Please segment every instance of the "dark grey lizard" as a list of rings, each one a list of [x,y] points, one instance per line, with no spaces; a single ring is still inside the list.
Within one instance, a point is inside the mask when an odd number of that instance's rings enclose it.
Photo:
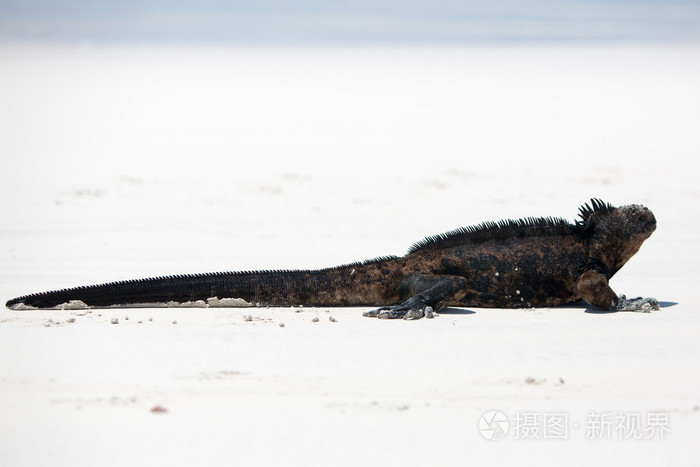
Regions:
[[[580,207],[580,220],[573,224],[561,218],[530,218],[484,223],[429,237],[413,245],[404,257],[391,256],[319,270],[229,272],[172,276],[117,282],[32,294],[9,300],[5,306],[13,309],[158,306],[381,306],[364,314],[371,317],[416,319],[446,307],[492,307],[507,308],[556,306],[582,300],[600,309],[617,311],[632,310],[646,311],[659,308],[658,301],[652,298],[627,299],[613,292],[607,282],[639,249],[656,228],[656,219],[650,210],[640,205],[614,206],[592,198],[591,203]]]

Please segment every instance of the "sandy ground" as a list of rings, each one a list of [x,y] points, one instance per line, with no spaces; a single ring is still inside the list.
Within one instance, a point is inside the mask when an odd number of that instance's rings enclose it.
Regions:
[[[700,145],[700,48],[693,46],[267,49],[73,47],[4,45],[0,47],[0,172],[0,297],[92,283],[167,274],[228,270],[323,267],[388,254],[401,254],[419,238],[464,225],[510,217],[549,215],[574,219],[578,206],[595,195],[615,204],[642,203],[655,211],[659,229],[611,283],[618,293],[658,297],[663,309],[652,313],[601,313],[582,305],[553,309],[514,310],[452,309],[429,321],[380,321],[361,317],[362,309],[160,309],[30,312],[0,311],[0,459],[4,465],[477,465],[486,463],[508,465],[697,465],[700,428],[700,315],[697,311]],[[493,409],[503,413],[509,429],[503,440],[490,440],[479,419]]]

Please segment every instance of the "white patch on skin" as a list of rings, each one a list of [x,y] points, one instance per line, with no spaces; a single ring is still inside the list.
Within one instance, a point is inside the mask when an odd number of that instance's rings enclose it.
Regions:
[[[205,308],[207,307],[207,303],[202,300],[199,300],[195,301],[191,301],[183,302],[178,305],[179,307],[200,308]]]
[[[193,301],[179,302],[175,301],[161,302],[145,302],[141,303],[119,304],[113,305],[106,307],[99,307],[102,308],[175,308],[179,307],[184,308],[206,308],[207,304],[202,300]]]
[[[250,307],[254,305],[242,299],[238,298],[225,298],[219,299],[216,297],[212,297],[207,299],[208,306],[213,307]]]
[[[130,308],[197,308],[220,307],[253,307],[257,305],[240,298],[224,298],[210,297],[206,301],[202,300],[181,302],[174,301],[162,302],[149,302],[122,304],[117,304],[93,307],[80,300],[71,300],[47,309],[60,310],[76,310],[97,308],[101,309]],[[18,311],[35,310],[41,309],[21,302],[10,306],[10,309]]]
[[[19,311],[26,310],[38,310],[38,308],[37,307],[25,305],[24,303],[20,302],[9,307],[13,310],[17,310]]]
[[[89,308],[87,304],[80,300],[70,300],[69,302],[63,303],[52,308],[62,310],[70,310],[87,309]]]
[[[179,302],[171,301],[169,302],[146,302],[123,304],[115,304],[104,306],[99,306],[91,307],[89,308],[106,309],[112,309],[145,308],[163,308],[178,307],[182,306]],[[192,302],[185,302],[188,303],[194,303]]]
[[[114,304],[114,305],[95,307],[98,308],[161,308],[166,307],[179,306],[178,302],[166,302],[168,303],[160,302],[152,302],[148,303],[144,302],[145,303],[120,304]]]
[[[60,310],[74,310],[87,309],[91,308],[87,304],[80,300],[71,300],[69,301],[49,308],[47,309]],[[32,306],[27,305],[22,302],[10,306],[10,309],[15,310],[39,310],[40,308]]]
[[[197,308],[220,307],[252,307],[256,305],[239,298],[225,298],[219,299],[216,297],[209,297],[206,301],[202,300],[181,302],[174,301],[162,302],[124,304],[114,305],[108,308],[178,308]]]

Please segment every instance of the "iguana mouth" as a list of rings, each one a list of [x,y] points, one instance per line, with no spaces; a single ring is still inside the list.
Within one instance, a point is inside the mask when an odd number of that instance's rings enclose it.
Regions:
[[[653,214],[649,209],[645,207],[643,212],[646,218],[646,221],[644,225],[645,229],[651,233],[651,232],[655,231],[657,224],[656,218]]]
[[[653,213],[646,207],[639,205],[631,205],[627,207],[628,211],[627,215],[631,226],[637,233],[650,234],[655,231],[657,222]],[[625,209],[624,207],[620,209]]]

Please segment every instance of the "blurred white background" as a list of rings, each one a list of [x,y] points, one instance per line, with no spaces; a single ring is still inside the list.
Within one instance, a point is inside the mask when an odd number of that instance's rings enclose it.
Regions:
[[[3,312],[2,399],[24,425],[1,424],[0,450],[14,461],[81,460],[86,449],[103,462],[130,458],[119,442],[125,432],[136,453],[151,452],[153,434],[160,458],[172,462],[201,455],[191,447],[201,442],[208,460],[227,455],[228,432],[256,458],[312,460],[307,435],[328,460],[351,452],[377,462],[383,453],[406,463],[428,461],[490,460],[496,446],[476,443],[476,417],[487,408],[529,409],[534,402],[584,415],[587,403],[672,412],[676,437],[668,444],[574,444],[577,456],[569,456],[570,443],[497,447],[508,465],[556,450],[560,464],[597,452],[597,459],[683,464],[696,431],[697,377],[690,369],[698,354],[690,304],[696,302],[700,137],[700,8],[695,1],[621,1],[379,2],[49,1],[0,1],[0,296],[5,297],[77,285],[165,274],[272,268],[315,268],[403,252],[419,238],[461,226],[509,217],[560,216],[573,220],[579,205],[597,196],[615,204],[644,203],[656,213],[659,230],[612,282],[615,290],[682,304],[649,316],[585,314],[577,309],[497,315],[481,312],[458,322],[451,317],[396,332],[348,317],[336,335],[300,325],[286,327],[285,358],[275,359],[278,327],[236,328],[235,311],[179,316],[181,327],[127,328],[79,318],[76,326],[45,330],[38,315]],[[567,387],[522,385],[529,370],[565,375]],[[160,426],[144,404],[165,399],[180,411]],[[244,368],[253,374],[245,381],[201,377]],[[373,439],[366,453],[342,432],[345,428]],[[430,355],[434,343],[454,345],[472,358],[469,364],[449,349]],[[53,400],[74,398],[96,401],[82,412]],[[508,335],[509,359],[501,359],[490,345]],[[354,344],[335,354],[313,353],[315,342],[338,348]],[[392,377],[399,366],[402,377],[420,384],[397,387]],[[120,457],[104,456],[100,448],[106,437]],[[272,428],[280,452],[268,449],[266,433]],[[365,362],[372,362],[376,381],[363,380]],[[446,449],[419,442],[425,433]],[[393,409],[405,400],[411,401],[411,412]],[[296,366],[294,349],[307,357]],[[47,436],[35,443],[36,426]],[[584,353],[568,350],[571,339]],[[483,408],[484,400],[504,405]]]

